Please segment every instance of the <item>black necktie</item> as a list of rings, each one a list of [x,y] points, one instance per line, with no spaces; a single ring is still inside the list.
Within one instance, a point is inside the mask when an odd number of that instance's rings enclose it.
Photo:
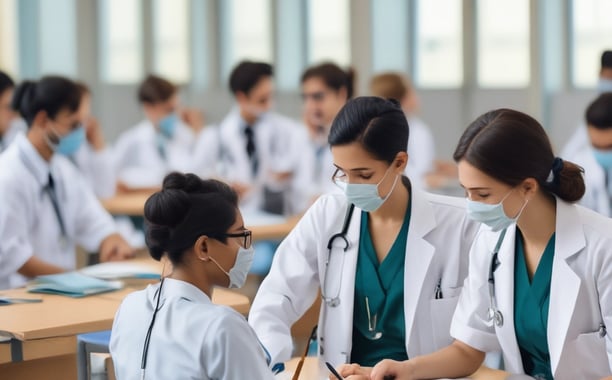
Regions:
[[[244,132],[247,140],[246,147],[246,151],[248,156],[251,163],[251,168],[253,176],[257,173],[258,166],[258,162],[256,153],[256,149],[254,132],[253,127],[246,125]]]
[[[48,194],[52,203],[61,232],[62,237],[66,238],[66,232],[64,222],[61,213],[58,200],[56,191],[53,177],[49,172],[48,183],[44,188],[44,191]]]

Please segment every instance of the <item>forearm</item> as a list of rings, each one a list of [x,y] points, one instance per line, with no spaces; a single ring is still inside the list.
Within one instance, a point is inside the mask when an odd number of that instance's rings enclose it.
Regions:
[[[60,273],[66,270],[56,265],[51,264],[33,256],[25,262],[18,270],[18,273],[24,276],[29,277],[35,277],[41,275]]]
[[[414,358],[410,360],[409,367],[415,379],[451,378],[466,377],[475,372],[483,362],[485,354],[459,341],[455,341],[450,345],[434,353]]]

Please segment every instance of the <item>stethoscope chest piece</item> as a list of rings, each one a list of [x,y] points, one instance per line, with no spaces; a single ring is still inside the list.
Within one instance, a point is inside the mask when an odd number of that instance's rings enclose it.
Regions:
[[[489,307],[487,313],[487,317],[489,321],[493,321],[494,324],[499,327],[503,326],[503,316],[501,312],[501,311],[493,309],[494,308]]]

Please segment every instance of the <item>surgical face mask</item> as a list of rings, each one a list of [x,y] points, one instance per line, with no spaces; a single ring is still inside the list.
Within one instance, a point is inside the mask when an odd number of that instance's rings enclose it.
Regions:
[[[230,281],[229,288],[240,288],[244,285],[253,260],[254,252],[253,245],[248,249],[241,247],[239,248],[234,266],[228,272],[223,269],[218,263],[218,262],[211,257],[211,259],[218,267],[218,268],[228,276]]]
[[[514,189],[511,189],[498,204],[487,204],[480,202],[473,201],[468,198],[467,201],[467,209],[468,217],[471,219],[489,226],[492,230],[496,232],[506,228],[517,221],[521,214],[527,204],[527,200],[523,205],[515,217],[511,218],[506,215],[502,205],[504,201]]]
[[[52,130],[55,135],[59,137],[59,142],[54,143],[49,136],[45,135],[45,139],[47,143],[54,152],[62,154],[68,156],[74,155],[86,139],[86,135],[84,127],[80,126],[66,135],[62,137],[53,129]]]
[[[607,150],[593,149],[593,153],[596,160],[600,166],[606,170],[612,169],[612,150]]]
[[[381,180],[376,184],[353,184],[344,182],[339,180],[335,180],[336,184],[343,189],[348,201],[357,207],[367,212],[372,212],[380,208],[389,197],[393,191],[397,183],[399,177],[397,174],[391,189],[383,199],[379,194],[378,188],[387,175],[391,167],[389,168]]]
[[[158,125],[161,133],[168,138],[172,138],[176,130],[178,123],[178,117],[176,113],[171,113],[160,120]]]
[[[597,85],[597,89],[600,94],[608,92],[612,92],[612,79],[603,78],[599,78]]]

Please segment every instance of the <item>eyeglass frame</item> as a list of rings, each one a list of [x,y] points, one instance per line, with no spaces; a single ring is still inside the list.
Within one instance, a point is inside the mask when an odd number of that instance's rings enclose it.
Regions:
[[[226,233],[222,234],[222,236],[227,238],[228,237],[237,238],[241,237],[244,238],[243,244],[239,244],[245,249],[249,249],[252,245],[252,231],[247,229],[246,228],[243,232],[237,233]]]

